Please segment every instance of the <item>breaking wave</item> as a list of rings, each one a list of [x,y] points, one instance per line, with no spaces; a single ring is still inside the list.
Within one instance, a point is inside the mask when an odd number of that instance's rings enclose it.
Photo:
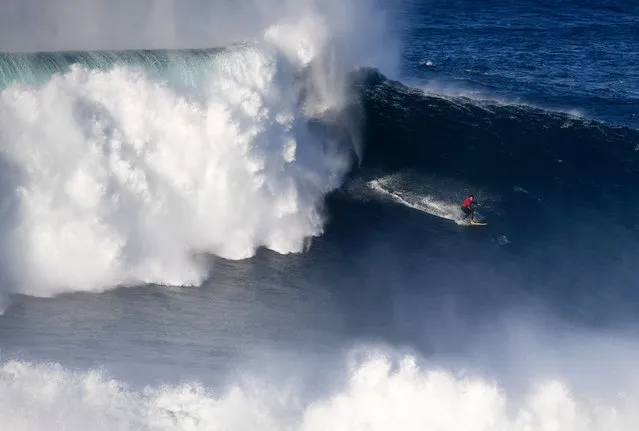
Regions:
[[[234,385],[223,391],[214,391],[195,383],[156,387],[135,390],[97,371],[75,373],[54,364],[33,364],[13,361],[4,364],[0,370],[0,413],[9,429],[19,431],[63,428],[72,431],[90,428],[96,430],[202,430],[225,429],[299,430],[352,429],[384,430],[401,428],[405,430],[440,429],[545,431],[558,429],[587,431],[604,430],[628,430],[639,418],[631,398],[594,398],[585,393],[577,393],[562,381],[550,379],[538,382],[525,394],[510,393],[493,381],[434,368],[421,367],[414,357],[406,356],[396,362],[383,354],[353,363],[345,382],[319,399],[305,399],[293,390],[272,386],[257,379],[248,379],[247,383]]]
[[[325,217],[322,198],[341,184],[357,152],[357,129],[348,125],[346,110],[350,105],[341,76],[340,54],[328,42],[329,31],[321,17],[311,15],[267,28],[263,40],[233,45],[222,49],[171,51],[75,52],[0,54],[0,153],[4,170],[2,177],[2,273],[9,291],[46,296],[67,290],[98,290],[118,285],[145,283],[188,285],[201,283],[209,270],[205,255],[212,254],[230,259],[248,258],[261,246],[283,253],[298,252],[308,246],[309,238],[322,234]]]

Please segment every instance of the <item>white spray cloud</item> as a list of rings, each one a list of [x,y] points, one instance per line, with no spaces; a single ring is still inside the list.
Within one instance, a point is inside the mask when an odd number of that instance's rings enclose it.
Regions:
[[[18,431],[33,431],[48,428],[75,430],[206,430],[231,429],[240,431],[249,429],[314,431],[319,430],[421,430],[426,429],[474,431],[553,431],[557,430],[592,431],[623,431],[636,428],[639,422],[636,391],[610,398],[594,397],[575,392],[560,380],[540,380],[526,394],[510,394],[494,382],[471,376],[457,375],[446,370],[422,368],[412,356],[395,362],[384,356],[374,356],[354,364],[346,381],[332,394],[316,400],[304,400],[293,391],[266,385],[255,379],[216,393],[197,384],[169,385],[136,391],[97,372],[73,373],[59,366],[16,362],[5,363],[0,369],[0,414],[7,429]]]
[[[332,37],[341,38],[342,47],[359,57],[364,50],[378,58],[388,57],[388,47],[395,43],[389,32],[388,10],[382,11],[378,0],[181,0],[141,0],[134,2],[123,0],[87,0],[79,4],[72,0],[8,0],[3,3],[3,12],[0,16],[0,50],[13,51],[27,51],[165,48],[188,48],[221,46],[240,41],[261,37],[268,28],[284,19],[299,24],[309,21],[305,18],[314,14],[323,15]],[[287,34],[292,42],[297,37],[307,38],[309,35]]]

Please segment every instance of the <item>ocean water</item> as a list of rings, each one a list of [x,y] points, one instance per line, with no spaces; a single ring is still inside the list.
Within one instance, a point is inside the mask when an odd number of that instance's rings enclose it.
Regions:
[[[0,417],[1,430],[527,430],[635,430],[639,425],[639,299],[636,264],[639,247],[639,32],[639,6],[598,0],[580,2],[356,1],[156,2],[147,9],[123,2],[93,1],[78,9],[59,2],[9,2],[2,19],[0,65]],[[461,219],[459,204],[469,192],[481,203],[476,212],[488,225],[474,228]]]

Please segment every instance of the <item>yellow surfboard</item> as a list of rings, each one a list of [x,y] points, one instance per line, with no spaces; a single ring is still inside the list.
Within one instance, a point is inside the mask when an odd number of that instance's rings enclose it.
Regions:
[[[475,220],[471,220],[470,225],[479,226],[486,226],[487,224],[488,223],[473,221]]]

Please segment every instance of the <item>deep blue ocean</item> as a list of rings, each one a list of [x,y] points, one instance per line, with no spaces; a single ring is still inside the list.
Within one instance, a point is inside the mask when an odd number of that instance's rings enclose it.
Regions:
[[[639,425],[639,297],[636,267],[639,237],[639,3],[602,1],[532,1],[408,0],[404,2],[305,2],[289,10],[276,1],[264,8],[264,30],[230,44],[159,49],[141,43],[127,49],[93,50],[81,44],[26,51],[0,46],[0,236],[0,421],[10,430],[585,430],[635,430]],[[469,226],[458,207],[469,193],[481,203],[475,213],[487,226]],[[248,29],[248,11],[238,7],[219,17]],[[189,30],[187,20],[173,32]]]

